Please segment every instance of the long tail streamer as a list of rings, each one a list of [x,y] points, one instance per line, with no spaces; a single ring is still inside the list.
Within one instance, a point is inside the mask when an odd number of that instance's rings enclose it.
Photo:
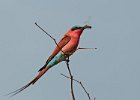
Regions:
[[[21,92],[31,85],[35,84],[36,81],[44,74],[45,74],[45,72],[50,68],[48,67],[45,68],[41,71],[39,73],[34,79],[24,86],[14,91],[7,94],[5,95],[10,95],[10,97],[12,97]]]

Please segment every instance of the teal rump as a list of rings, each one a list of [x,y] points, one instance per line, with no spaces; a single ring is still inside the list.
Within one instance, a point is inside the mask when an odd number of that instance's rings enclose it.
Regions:
[[[59,53],[48,63],[47,67],[51,68],[52,67],[60,62],[65,60],[65,57],[63,53]]]

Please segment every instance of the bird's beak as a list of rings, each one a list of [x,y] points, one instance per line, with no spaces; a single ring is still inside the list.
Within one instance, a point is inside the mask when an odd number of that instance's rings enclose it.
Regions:
[[[93,26],[86,25],[81,28],[86,29],[91,29],[92,27]]]

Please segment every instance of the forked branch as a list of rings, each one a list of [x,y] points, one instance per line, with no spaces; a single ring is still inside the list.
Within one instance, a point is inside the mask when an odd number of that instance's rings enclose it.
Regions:
[[[74,81],[80,84],[84,91],[87,95],[89,100],[91,100],[90,96],[86,89],[80,80],[79,82],[78,80],[73,78],[72,80],[72,78],[65,75],[61,73],[61,75],[65,77]]]

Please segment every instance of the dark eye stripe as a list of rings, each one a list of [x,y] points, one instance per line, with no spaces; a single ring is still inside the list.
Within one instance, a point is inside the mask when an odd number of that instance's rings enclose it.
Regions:
[[[82,27],[75,26],[74,28],[73,26],[71,30],[73,31],[77,29],[80,29]]]

